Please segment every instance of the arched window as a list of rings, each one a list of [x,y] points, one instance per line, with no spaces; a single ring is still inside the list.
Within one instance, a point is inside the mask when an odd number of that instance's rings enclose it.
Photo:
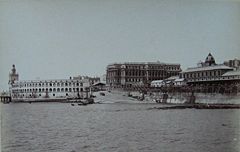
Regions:
[[[60,83],[58,81],[57,86],[60,86]]]
[[[66,93],[68,90],[68,88],[65,88]]]
[[[49,91],[52,92],[52,88],[50,88]]]
[[[50,86],[52,86],[52,83],[50,83]]]
[[[39,92],[41,92],[41,89],[39,87]]]
[[[68,86],[68,83],[65,83],[65,86]]]
[[[56,92],[56,88],[53,88],[53,92]]]
[[[69,88],[69,92],[71,92],[71,88]]]
[[[77,83],[77,86],[79,86],[79,83]]]
[[[57,88],[57,92],[60,92],[60,88]]]
[[[64,88],[61,88],[61,92],[64,92]]]

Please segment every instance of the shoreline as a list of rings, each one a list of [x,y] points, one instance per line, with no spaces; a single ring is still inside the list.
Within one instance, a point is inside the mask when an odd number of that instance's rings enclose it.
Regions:
[[[100,98],[100,101],[109,100],[108,98],[112,96],[119,96],[118,98],[124,97],[124,100],[133,100],[134,103],[153,103],[171,105],[186,105],[188,100],[190,96],[190,93],[168,93],[168,97],[166,101],[166,103],[157,103],[156,101],[160,99],[161,101],[162,99],[162,94],[160,93],[152,93],[148,92],[147,94],[144,94],[144,98],[143,100],[139,100],[141,93],[137,91],[132,91],[132,92],[120,90],[112,90],[110,91],[104,91],[106,94],[106,96],[101,96],[99,93],[103,91],[92,93],[97,97],[94,99],[99,100]],[[234,105],[239,106],[240,104],[240,95],[234,95],[228,96],[220,94],[209,94],[195,93],[196,99],[195,103],[192,104],[201,105],[205,104],[208,105]],[[51,102],[68,103],[66,98],[22,98],[20,99],[13,99],[11,103],[30,103],[47,102],[45,103]],[[131,96],[128,96],[130,92]]]

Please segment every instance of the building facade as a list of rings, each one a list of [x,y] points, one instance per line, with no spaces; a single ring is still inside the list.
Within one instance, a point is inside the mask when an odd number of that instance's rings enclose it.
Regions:
[[[169,64],[157,62],[149,62],[145,63],[141,62],[128,62],[126,63],[117,63],[111,64],[107,66],[106,78],[106,82],[108,86],[115,88],[123,88],[135,86],[147,86],[154,80],[164,79],[169,77],[171,76],[178,75],[181,71],[180,64]]]
[[[234,68],[236,70],[240,70],[240,60],[236,59],[232,59],[234,60],[223,61],[225,62],[223,64],[230,67]]]
[[[240,72],[234,68],[223,64],[216,64],[215,61],[214,57],[209,53],[204,63],[203,62],[200,66],[196,67],[189,68],[182,72],[181,71],[180,77],[185,79],[187,82],[188,86],[200,87],[204,88],[210,88],[208,92],[211,92],[213,89],[215,92],[219,92],[219,90],[227,90],[232,89],[230,90],[235,91],[239,90],[240,82]]]
[[[15,66],[13,66],[12,73],[10,73],[9,78],[9,87],[9,91],[13,100],[17,100],[32,99],[62,99],[74,97],[82,97],[86,96],[87,91],[89,91],[90,83],[89,79],[80,79],[76,78],[72,79],[71,77],[68,79],[62,79],[42,80],[29,80],[25,81],[23,80],[19,81],[15,74],[16,72]]]
[[[177,87],[185,87],[187,84],[185,79],[183,78],[178,77],[180,76],[172,76],[168,78],[163,80],[155,80],[151,82],[151,87],[155,88],[166,87],[174,86]]]

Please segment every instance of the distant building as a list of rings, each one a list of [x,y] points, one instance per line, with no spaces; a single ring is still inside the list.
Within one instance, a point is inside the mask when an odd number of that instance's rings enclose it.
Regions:
[[[183,78],[178,78],[174,80],[174,86],[177,86],[182,87],[187,85],[187,83],[185,79]]]
[[[219,88],[219,86],[228,86],[233,85],[240,84],[240,72],[238,71],[234,71],[234,68],[223,64],[216,64],[215,61],[214,57],[209,53],[204,63],[202,63],[199,67],[199,63],[198,66],[198,67],[189,68],[182,72],[181,71],[180,77],[186,79],[188,85],[193,86],[215,86],[215,90],[217,88]]]
[[[238,59],[234,59],[232,60],[224,61],[224,65],[234,68],[236,70],[240,70],[240,60]]]
[[[74,79],[72,80],[87,80],[85,79],[89,80],[90,85],[92,85],[96,83],[100,82],[100,77],[96,77],[82,76],[77,76],[72,78]]]
[[[151,87],[156,87],[156,88],[164,86],[165,84],[164,80],[153,80],[151,83]]]
[[[95,83],[95,78],[83,77],[77,77],[66,79],[62,79],[40,80],[28,80],[24,81],[24,80],[19,81],[18,78],[18,74],[16,74],[16,70],[14,64],[12,70],[12,71],[9,75],[9,91],[13,100],[20,100],[34,99],[38,100],[43,99],[49,100],[50,99],[63,99],[67,98],[72,97],[84,96],[84,92],[86,93],[91,85],[91,83]]]
[[[167,78],[171,76],[178,75],[181,71],[180,64],[169,64],[158,62],[146,62],[148,63],[140,62],[127,62],[125,63],[117,63],[111,64],[107,66],[106,78],[106,82],[108,86],[116,88],[125,88],[135,86],[148,86],[154,80],[161,80]]]
[[[172,76],[163,80],[155,80],[151,82],[151,87],[156,87],[154,88],[169,86],[182,87],[187,85],[186,80],[183,78],[178,77],[180,76]]]
[[[102,75],[100,78],[100,82],[107,84],[106,83],[106,74]]]

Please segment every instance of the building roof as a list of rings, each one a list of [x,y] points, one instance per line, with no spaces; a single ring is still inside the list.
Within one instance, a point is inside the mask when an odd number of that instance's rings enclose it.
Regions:
[[[184,78],[178,78],[180,79],[175,79],[175,82],[181,82],[185,80]]]
[[[160,83],[164,81],[162,80],[155,80],[150,83]]]
[[[94,83],[93,86],[103,86],[107,84],[100,82],[96,82],[98,83]]]
[[[164,80],[172,80],[179,79],[179,76],[172,76],[170,77]]]
[[[158,65],[164,65],[177,66],[175,65],[180,66],[180,64],[176,63],[168,63],[157,61],[155,62],[121,62],[108,64],[108,67],[118,65],[116,66],[125,65],[153,65],[151,64]]]
[[[231,71],[227,72],[221,76],[240,76],[240,70],[236,70],[238,71]]]
[[[211,53],[209,53],[205,60],[205,64],[214,65],[216,65],[215,60]]]
[[[219,70],[217,69],[221,70],[220,69],[228,70],[232,70],[234,69],[225,65],[221,65],[223,64],[219,65],[209,66],[199,67],[189,68],[182,72],[182,73],[191,72],[203,71],[212,70]]]
[[[82,80],[78,79],[41,79],[39,80],[19,80],[14,82],[17,83],[32,83],[47,82],[71,82],[69,81],[76,82],[85,82],[89,80],[87,79],[80,79]]]

